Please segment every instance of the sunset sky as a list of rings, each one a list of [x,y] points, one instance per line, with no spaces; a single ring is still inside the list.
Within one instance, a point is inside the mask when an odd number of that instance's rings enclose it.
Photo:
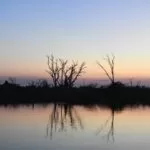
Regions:
[[[45,71],[47,68],[46,59],[46,55],[53,53],[54,56],[70,60],[77,60],[80,62],[85,61],[87,66],[86,71],[82,78],[96,78],[104,77],[104,74],[96,64],[96,60],[98,60],[105,65],[108,66],[103,59],[105,55],[113,53],[116,57],[115,70],[117,77],[129,78],[133,77],[146,78],[150,77],[150,0],[0,0],[0,76],[25,77],[48,77],[48,75]]]

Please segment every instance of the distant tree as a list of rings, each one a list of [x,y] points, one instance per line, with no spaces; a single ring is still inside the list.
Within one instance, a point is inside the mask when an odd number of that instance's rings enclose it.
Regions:
[[[28,81],[27,86],[28,87],[32,88],[36,88],[37,85],[35,81]]]
[[[112,54],[111,56],[107,55],[106,56],[105,60],[106,60],[109,66],[110,70],[109,72],[98,60],[97,63],[102,70],[103,70],[110,81],[113,86],[115,83],[115,75],[114,71],[115,67],[114,69],[115,65],[115,56]]]
[[[129,80],[129,84],[132,88],[133,84],[133,78],[130,78]]]
[[[16,84],[16,78],[13,77],[9,77],[8,80],[9,83],[12,84]]]
[[[36,81],[36,87],[47,88],[49,87],[49,85],[47,81],[48,80],[42,79],[38,79],[40,80]]]
[[[47,62],[48,68],[47,72],[50,76],[52,80],[54,88],[55,87],[65,87],[70,88],[74,86],[74,84],[78,78],[83,73],[85,68],[85,64],[84,62],[79,65],[78,62],[71,61],[73,62],[70,65],[68,61],[68,60],[59,59],[55,59],[53,55],[49,55],[51,56],[47,56]]]

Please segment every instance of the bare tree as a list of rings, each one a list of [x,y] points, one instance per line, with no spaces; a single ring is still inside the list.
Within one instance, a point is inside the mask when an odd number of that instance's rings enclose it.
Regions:
[[[69,64],[68,60],[59,59],[55,59],[53,55],[49,56],[47,56],[48,71],[47,69],[47,71],[50,76],[52,79],[54,87],[66,87],[70,88],[74,86],[74,84],[78,78],[83,73],[85,68],[85,64],[84,62],[79,65],[78,62],[74,62],[73,60],[72,64]]]
[[[112,53],[111,58],[108,54],[105,59],[107,62],[109,66],[110,70],[111,71],[107,71],[107,70],[101,63],[97,61],[97,63],[100,67],[105,73],[108,78],[113,86],[115,82],[114,65],[115,67],[115,57]]]
[[[58,60],[57,59],[55,60],[53,55],[49,56],[47,56],[47,58],[48,70],[47,71],[51,77],[55,88],[56,87],[58,86],[58,81],[60,77],[59,76],[60,72],[60,68],[58,64]]]

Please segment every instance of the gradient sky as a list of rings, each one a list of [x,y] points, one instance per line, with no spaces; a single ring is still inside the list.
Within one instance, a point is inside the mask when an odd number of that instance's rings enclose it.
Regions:
[[[85,61],[87,65],[86,73],[83,77],[95,78],[104,76],[103,72],[99,69],[95,61],[98,60],[106,65],[103,57],[107,54],[114,53],[116,57],[116,71],[117,77],[150,77],[150,0],[0,0],[0,76],[24,76],[28,77],[32,76],[43,77],[49,77],[45,71],[47,67],[46,62],[46,55],[53,53],[55,57],[66,58],[64,59]]]

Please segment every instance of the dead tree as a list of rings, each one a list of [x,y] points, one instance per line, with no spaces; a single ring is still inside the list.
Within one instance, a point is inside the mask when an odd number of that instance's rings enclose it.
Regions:
[[[111,58],[108,54],[105,59],[107,62],[109,66],[110,70],[111,71],[107,71],[107,70],[101,63],[97,61],[97,63],[100,67],[105,73],[108,78],[113,86],[115,82],[114,66],[115,64],[115,56],[112,54]]]
[[[80,77],[82,73],[83,73],[85,68],[85,64],[84,62],[79,65],[78,62],[74,62],[73,60],[72,64],[69,64],[68,60],[59,59],[55,59],[53,55],[49,56],[47,56],[48,71],[47,69],[47,71],[51,78],[53,82],[54,87],[65,87],[70,88],[74,86],[74,84],[78,78],[79,77]]]
[[[60,68],[58,62],[58,60],[54,58],[54,57],[52,54],[51,56],[47,56],[47,60],[48,68],[47,72],[48,72],[52,79],[52,80],[54,87],[57,87],[59,83],[58,82],[60,77],[59,76],[60,72]]]
[[[74,62],[73,60],[72,64],[67,68],[69,69],[66,69],[66,71],[64,75],[65,76],[64,81],[64,86],[69,87],[73,87],[73,86],[75,82],[78,78],[83,72],[85,67],[85,63],[83,62],[79,67],[78,62]]]

